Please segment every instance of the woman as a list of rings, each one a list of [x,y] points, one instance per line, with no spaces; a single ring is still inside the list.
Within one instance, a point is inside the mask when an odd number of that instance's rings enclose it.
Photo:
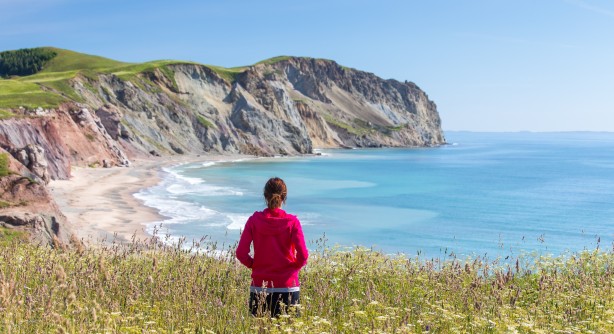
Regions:
[[[306,265],[308,256],[301,225],[296,216],[288,214],[282,209],[282,204],[285,204],[287,193],[286,185],[282,179],[275,177],[268,180],[264,188],[264,197],[268,207],[262,211],[257,211],[247,220],[236,251],[236,257],[244,265],[252,270],[249,302],[251,313],[255,316],[262,316],[269,312],[271,316],[278,316],[282,311],[287,312],[290,306],[298,304],[300,286],[298,275],[301,268]],[[253,242],[253,258],[249,255],[251,242]],[[282,308],[280,303],[287,307]]]

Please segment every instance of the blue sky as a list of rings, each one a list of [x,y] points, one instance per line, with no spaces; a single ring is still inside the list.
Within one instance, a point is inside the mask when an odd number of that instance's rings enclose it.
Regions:
[[[312,0],[308,1],[186,0],[164,1],[120,0],[0,0],[0,51],[39,46],[53,46],[130,62],[169,59],[188,60],[229,67],[246,65],[278,55],[306,56],[332,59],[343,65],[370,72],[382,77],[416,82],[437,104],[445,130],[502,131],[614,131],[614,0],[438,0],[420,1]]]

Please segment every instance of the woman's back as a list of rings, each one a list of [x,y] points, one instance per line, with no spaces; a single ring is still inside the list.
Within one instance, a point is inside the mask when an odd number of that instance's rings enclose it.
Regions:
[[[277,287],[295,287],[300,285],[298,278],[298,272],[306,263],[308,255],[300,223],[296,217],[279,208],[273,209],[267,209],[261,212],[256,212],[249,218],[247,222],[241,240],[237,249],[237,257],[244,264],[252,269],[252,286],[260,287],[265,286],[270,288]],[[246,256],[249,252],[249,239],[253,240],[254,254],[253,261],[249,267],[250,260]]]
[[[262,211],[256,211],[247,221],[236,250],[236,257],[244,265],[252,270],[250,290],[250,308],[253,315],[263,315],[265,311],[273,316],[279,314],[281,310],[281,305],[296,305],[299,301],[300,284],[298,275],[301,268],[307,263],[308,253],[305,243],[301,225],[296,216],[288,214],[280,208],[286,199],[287,191],[285,183],[279,178],[272,178],[266,183],[263,194],[267,203],[267,208]],[[250,247],[253,243],[253,256],[250,256]]]

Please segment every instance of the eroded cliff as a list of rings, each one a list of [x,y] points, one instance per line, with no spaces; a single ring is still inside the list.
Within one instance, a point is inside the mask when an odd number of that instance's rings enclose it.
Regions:
[[[240,153],[267,156],[311,153],[314,147],[406,147],[433,146],[445,143],[436,106],[414,83],[382,79],[372,74],[340,66],[335,61],[307,58],[282,57],[232,71],[198,64],[170,63],[126,75],[124,71],[79,73],[65,82],[70,91],[57,90],[57,86],[45,87],[46,91],[60,95],[68,101],[57,108],[42,110],[12,109],[17,117],[0,121],[0,146],[13,153],[32,143],[42,148],[49,164],[49,177],[55,179],[69,178],[71,165],[90,166],[128,165],[131,158],[153,155],[197,154],[209,152],[222,153]]]
[[[310,58],[278,57],[247,67],[228,69],[185,62],[161,61],[142,64],[129,64],[59,49],[52,49],[50,60],[45,60],[42,73],[0,80],[0,115],[0,148],[11,154],[12,167],[17,173],[1,177],[2,201],[9,204],[0,214],[11,212],[16,214],[0,216],[4,224],[28,225],[35,236],[46,235],[47,241],[58,238],[66,242],[66,235],[57,228],[65,219],[43,186],[51,179],[66,179],[70,177],[71,166],[94,167],[129,166],[131,159],[148,156],[217,153],[238,153],[263,156],[309,154],[316,148],[354,147],[416,147],[441,145],[445,143],[436,106],[421,89],[412,83],[381,79],[373,74],[341,66],[334,61]]]
[[[80,241],[73,237],[72,231],[66,223],[67,221],[45,186],[44,180],[27,168],[20,162],[10,156],[8,152],[0,148],[0,168],[3,172],[0,176],[0,228],[24,232],[30,240],[38,244],[56,247],[59,246],[80,244]],[[46,162],[37,146],[31,145],[27,149],[27,159],[37,159],[33,166],[38,167],[44,166]]]

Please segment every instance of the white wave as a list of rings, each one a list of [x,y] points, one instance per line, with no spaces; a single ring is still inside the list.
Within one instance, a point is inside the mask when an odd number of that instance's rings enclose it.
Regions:
[[[161,184],[170,195],[183,195],[188,194],[202,196],[218,196],[222,195],[241,196],[245,195],[242,190],[234,188],[217,186],[206,184],[205,180],[199,178],[189,177],[179,174],[181,173],[172,169],[164,168],[163,170],[168,174],[163,180]]]
[[[227,214],[228,219],[229,218],[230,222],[231,223],[226,226],[227,229],[232,230],[238,230],[243,229],[247,220],[250,216],[251,215],[241,214]]]
[[[217,164],[217,162],[211,161],[205,161],[207,162],[197,163],[191,163],[184,167],[186,169],[199,169],[204,167],[204,168],[213,166]],[[174,167],[178,167],[180,166],[176,166]]]
[[[244,192],[241,190],[229,187],[225,187],[203,184],[188,185],[179,183],[171,184],[166,187],[166,191],[171,194],[178,195],[182,195],[187,194],[199,196],[203,197],[210,196],[220,196],[224,195],[233,196],[243,196]]]
[[[197,178],[188,177],[184,176],[177,172],[169,168],[163,168],[163,171],[169,174],[173,178],[186,182],[193,185],[203,183],[204,181],[203,179]]]
[[[255,158],[241,158],[233,160],[229,160],[228,162],[234,162],[232,163],[241,162],[248,161],[252,160],[261,159],[257,157],[253,157]]]
[[[322,220],[321,219],[321,214],[312,212],[300,212],[302,213],[297,213],[297,217],[299,220],[302,226],[308,225],[312,225],[317,222]]]
[[[320,149],[313,149],[313,153],[316,155],[321,156],[332,156],[333,154],[328,152],[324,152]]]

